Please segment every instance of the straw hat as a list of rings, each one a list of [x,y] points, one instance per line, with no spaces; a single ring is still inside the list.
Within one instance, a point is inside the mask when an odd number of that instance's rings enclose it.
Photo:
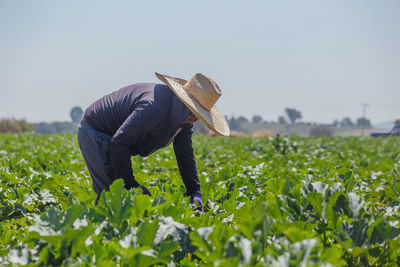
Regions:
[[[157,77],[169,87],[176,95],[190,110],[202,123],[218,135],[229,136],[230,131],[227,123],[222,113],[214,105],[221,95],[221,91],[217,84],[211,79],[200,73],[196,73],[191,79],[187,81],[182,79],[156,73],[155,73]]]

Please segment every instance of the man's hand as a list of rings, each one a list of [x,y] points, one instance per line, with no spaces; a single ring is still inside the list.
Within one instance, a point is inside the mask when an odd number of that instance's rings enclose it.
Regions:
[[[127,184],[127,182],[125,182],[125,189],[129,190],[133,188],[139,188],[141,189],[143,194],[145,195],[149,195],[150,197],[152,196],[149,190],[143,186],[139,185],[136,181],[133,182],[137,184],[136,186],[135,186],[132,181],[130,184]]]
[[[191,195],[191,203],[195,203],[197,202],[199,206],[200,207],[196,208],[202,212],[204,212],[204,207],[203,203],[201,199],[201,194],[196,193]]]
[[[145,195],[147,195],[151,197],[152,196],[149,190],[143,186],[139,185],[138,184],[138,188],[142,189],[142,193]]]

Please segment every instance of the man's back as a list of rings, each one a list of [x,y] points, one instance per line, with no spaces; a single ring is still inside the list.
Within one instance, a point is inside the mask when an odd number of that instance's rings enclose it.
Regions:
[[[168,86],[159,85],[152,83],[136,83],[138,84],[129,85],[102,97],[87,108],[84,115],[84,120],[92,127],[96,130],[113,136],[118,129],[124,122],[132,112],[137,102],[145,100],[154,102],[154,90],[155,86],[162,87],[158,90],[166,91],[164,93],[167,98],[170,94]]]

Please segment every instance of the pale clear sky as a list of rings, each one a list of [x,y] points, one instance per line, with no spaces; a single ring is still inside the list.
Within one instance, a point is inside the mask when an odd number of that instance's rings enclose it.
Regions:
[[[362,103],[368,103],[367,116],[374,123],[400,118],[400,0],[360,0],[224,1],[129,1],[71,0],[67,1],[41,0],[0,0],[0,117],[26,118],[30,122],[68,120],[71,108],[76,105],[84,108],[105,94],[135,82],[157,82],[154,71],[187,79],[197,72],[202,72],[214,79],[220,86],[223,94],[217,105],[224,114],[249,117],[259,113],[265,120],[275,120],[284,113],[285,107],[297,108],[303,113],[303,121],[328,122],[348,116],[354,120],[362,115]]]

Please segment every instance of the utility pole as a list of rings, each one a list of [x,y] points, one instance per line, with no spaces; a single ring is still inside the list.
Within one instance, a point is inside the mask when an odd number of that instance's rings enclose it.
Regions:
[[[364,118],[364,123],[362,125],[362,135],[364,135],[365,125],[366,115],[366,111],[369,106],[368,104],[361,104],[361,106],[363,107],[362,116],[363,120]]]

